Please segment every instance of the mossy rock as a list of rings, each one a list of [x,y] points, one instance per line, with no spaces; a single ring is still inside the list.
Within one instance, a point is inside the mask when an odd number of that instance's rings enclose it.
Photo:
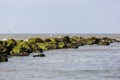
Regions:
[[[57,45],[58,45],[58,49],[62,49],[66,47],[66,44],[63,42],[58,42]]]
[[[55,49],[57,49],[57,44],[49,42],[46,42],[45,45],[48,50]]]
[[[8,61],[7,49],[5,48],[1,49],[3,48],[0,48],[0,62]]]
[[[7,43],[6,41],[0,41],[0,47],[4,47],[8,44]]]
[[[113,40],[107,37],[103,37],[102,39],[101,37],[101,40],[109,43],[113,43]]]
[[[42,39],[38,38],[31,38],[27,40],[29,41],[27,42],[33,43],[31,44],[35,43],[39,43],[37,42],[42,43],[44,42]]]
[[[40,48],[44,50],[45,50],[57,49],[57,44],[51,42],[48,42],[44,43],[37,43]]]
[[[86,45],[86,39],[82,37],[78,37],[74,36],[70,38],[71,42],[71,43],[76,44],[78,44],[80,46]]]
[[[10,52],[15,45],[16,45],[16,41],[14,39],[10,39],[5,42],[7,42],[6,47],[9,52]]]
[[[70,43],[66,44],[67,48],[78,48],[80,46],[76,43]]]
[[[71,43],[75,43],[79,41],[80,41],[80,37],[74,36],[73,35],[70,39]]]
[[[37,43],[36,44],[32,44],[31,47],[33,52],[41,52],[42,54],[43,50],[43,49],[40,48]]]
[[[58,38],[58,42],[70,43],[70,37],[68,36],[65,36]]]
[[[86,39],[86,44],[89,45],[98,44],[100,40],[98,38],[94,37],[91,37]]]
[[[6,41],[7,43],[6,47],[7,46],[10,47],[14,47],[16,45],[16,41],[14,39],[10,39]]]
[[[25,42],[22,42],[20,43],[14,47],[10,53],[10,55],[17,56],[28,56],[30,52],[31,53],[32,52],[32,48]]]
[[[110,43],[106,41],[101,40],[98,44],[99,45],[109,45]]]
[[[6,47],[7,43],[6,41],[0,41],[0,53],[3,53],[4,55],[4,53],[9,55],[9,51],[10,52]]]
[[[49,50],[48,49],[45,44],[46,43],[37,43],[38,47],[45,51],[45,50]]]
[[[16,44],[18,44],[22,42],[24,42],[24,40],[16,40]]]
[[[8,61],[8,59],[7,54],[1,53],[0,54],[0,62],[4,62]]]
[[[48,38],[44,40],[46,41],[45,42],[57,43],[56,38]]]

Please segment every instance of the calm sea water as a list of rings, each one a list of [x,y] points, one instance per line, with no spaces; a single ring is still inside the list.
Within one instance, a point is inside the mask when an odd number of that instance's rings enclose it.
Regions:
[[[87,46],[82,46],[77,49],[70,49],[52,50],[44,52],[46,55],[47,56],[43,58],[39,57],[35,57],[37,58],[32,57],[33,54],[37,54],[36,53],[32,53],[30,56],[26,57],[13,57],[9,58],[9,62],[0,63],[0,80],[120,80],[120,43],[114,43],[109,46],[101,46],[95,45],[91,46],[85,45]]]
[[[7,62],[0,63],[0,80],[120,80],[120,43],[113,43],[109,46],[101,46],[95,45],[91,46],[85,45],[87,46],[82,46],[77,49],[67,49],[55,50],[45,51],[46,57],[43,58],[39,57],[33,57],[31,56],[38,53],[33,53],[27,57],[13,57],[9,58],[9,61]],[[32,37],[49,37],[49,34],[43,35],[36,35],[22,34],[16,35],[0,34],[0,37],[1,39],[5,37],[10,38],[20,39],[24,39]],[[115,36],[119,37],[119,35],[112,35],[114,38]],[[111,36],[110,34],[109,36]]]

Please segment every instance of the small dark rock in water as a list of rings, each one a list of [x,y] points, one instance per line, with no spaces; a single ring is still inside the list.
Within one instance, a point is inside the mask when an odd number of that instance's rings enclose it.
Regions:
[[[6,54],[0,53],[0,62],[4,62],[8,61],[8,58]]]
[[[45,57],[45,54],[39,54],[37,55],[33,55],[33,57]]]

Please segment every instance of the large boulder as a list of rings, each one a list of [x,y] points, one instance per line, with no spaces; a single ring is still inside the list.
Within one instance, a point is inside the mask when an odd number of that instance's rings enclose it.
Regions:
[[[56,43],[46,42],[45,45],[48,50],[55,49],[57,49],[57,44]]]
[[[110,42],[102,40],[97,44],[100,45],[109,45],[110,43]]]
[[[82,37],[81,37],[74,36],[70,38],[71,43],[76,44],[78,44],[80,46],[86,45],[86,39]]]
[[[22,42],[24,42],[24,40],[16,40],[16,45]]]
[[[66,44],[63,42],[58,42],[57,44],[57,48],[60,49],[67,48]]]
[[[57,44],[55,43],[50,42],[47,42],[43,43],[37,43],[39,47],[40,48],[44,50],[45,50],[57,49]]]
[[[37,43],[38,47],[44,51],[48,50],[48,49],[45,44],[46,43]]]
[[[8,59],[7,54],[3,53],[0,52],[0,62],[4,62],[9,60]]]
[[[70,37],[68,36],[64,36],[58,39],[59,42],[70,43]]]
[[[43,43],[44,41],[42,39],[38,38],[31,38],[27,40],[29,41],[28,42],[33,44],[36,43]]]
[[[91,37],[86,39],[86,44],[89,45],[98,44],[100,40],[98,38],[94,37]]]
[[[104,38],[100,38],[100,40],[98,44],[99,45],[109,45],[111,43],[115,42],[115,39],[113,39],[106,37],[102,37]]]
[[[7,43],[5,47],[6,47],[8,51],[8,55],[10,55],[10,52],[15,45],[16,45],[16,41],[14,39],[10,39],[6,41]]]
[[[6,41],[0,41],[0,50],[2,48],[6,48],[4,47],[8,44],[7,43]]]
[[[37,43],[33,43],[35,44],[31,44],[32,51],[35,52],[42,53],[43,51],[44,50],[40,48]]]
[[[20,43],[14,47],[10,53],[10,55],[15,56],[27,56],[32,52],[32,48],[29,46],[30,45],[25,42],[22,42]]]
[[[70,43],[66,44],[67,48],[75,48],[75,49],[79,47],[80,46],[76,43]]]
[[[7,61],[8,61],[7,49],[5,48],[0,48],[0,62]]]

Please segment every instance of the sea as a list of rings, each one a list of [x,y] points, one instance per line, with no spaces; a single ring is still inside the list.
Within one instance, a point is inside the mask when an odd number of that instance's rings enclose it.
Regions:
[[[114,42],[116,43],[112,43],[108,46],[93,45],[89,45],[81,46],[77,49],[62,49],[54,50],[44,51],[44,55],[45,53],[46,57],[31,57],[35,54],[39,54],[37,53],[32,53],[28,56],[24,57],[11,57],[8,62],[1,62],[0,65],[0,80],[120,80],[120,43],[118,42]],[[40,34],[0,34],[0,37],[1,39],[5,37],[7,38],[22,39],[26,39],[32,37],[49,37],[50,34],[44,34],[46,35]],[[106,36],[114,38],[115,37],[119,39],[120,35],[118,34],[113,34],[99,35],[95,34],[95,35],[89,34],[91,35],[83,34],[76,34],[79,36],[83,36],[87,37],[92,36],[97,36],[101,37]],[[58,36],[58,33],[57,35],[53,34],[51,35],[54,36]],[[59,36],[63,36],[63,34],[59,34]]]

